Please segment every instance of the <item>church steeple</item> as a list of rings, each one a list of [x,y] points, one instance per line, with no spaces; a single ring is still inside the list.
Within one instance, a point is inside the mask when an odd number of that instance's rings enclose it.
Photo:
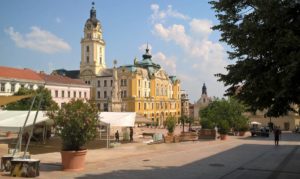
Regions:
[[[202,95],[205,95],[203,94],[207,95],[207,89],[205,85],[205,84],[204,82],[202,89]]]

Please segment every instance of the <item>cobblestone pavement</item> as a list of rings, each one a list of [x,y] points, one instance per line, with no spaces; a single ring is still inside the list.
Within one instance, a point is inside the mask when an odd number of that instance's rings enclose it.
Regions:
[[[262,178],[274,179],[277,178],[300,178],[300,134],[283,133],[279,146],[274,146],[273,138],[272,134],[269,138],[253,137],[248,136],[244,137],[231,136],[225,141],[206,141],[186,142],[170,144],[162,144],[148,145],[141,143],[135,143],[123,144],[111,149],[97,149],[88,151],[85,170],[81,172],[61,172],[60,153],[57,152],[35,155],[31,158],[36,158],[41,160],[40,171],[40,176],[36,178],[76,178],[80,179],[87,178],[120,178],[124,179],[128,178],[132,179],[155,178],[202,178],[206,179],[215,178],[244,178],[242,179],[253,178],[257,179]],[[11,178],[2,173],[0,178]]]

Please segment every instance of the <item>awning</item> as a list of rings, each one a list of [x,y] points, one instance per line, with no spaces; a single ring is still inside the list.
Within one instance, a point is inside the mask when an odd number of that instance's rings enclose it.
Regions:
[[[101,112],[99,116],[100,122],[107,124],[110,124],[111,127],[117,126],[118,127],[133,127],[135,122],[136,113],[134,112]]]
[[[0,106],[3,105],[5,105],[12,102],[16,102],[17,101],[25,98],[29,98],[33,96],[34,95],[24,95],[20,96],[0,96]]]
[[[23,127],[25,121],[28,113],[28,111],[0,111],[0,129],[6,131],[15,131],[15,132],[19,131],[20,128]],[[45,111],[39,111],[39,113],[36,120],[36,124],[43,122],[48,120],[48,118]],[[29,126],[31,126],[33,123],[36,112],[37,111],[31,111],[30,115],[27,122],[26,127]]]

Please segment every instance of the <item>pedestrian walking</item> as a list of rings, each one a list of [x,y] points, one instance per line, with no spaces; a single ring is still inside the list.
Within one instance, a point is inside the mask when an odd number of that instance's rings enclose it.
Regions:
[[[119,133],[117,129],[117,132],[115,134],[115,142],[119,142]]]
[[[274,134],[275,146],[278,146],[279,144],[279,139],[281,134],[281,130],[278,128],[277,127],[274,131]]]
[[[130,142],[134,141],[133,140],[133,129],[134,128],[130,127]]]

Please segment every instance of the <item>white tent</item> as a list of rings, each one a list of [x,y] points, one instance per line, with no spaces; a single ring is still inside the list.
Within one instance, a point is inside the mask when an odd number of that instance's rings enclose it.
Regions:
[[[254,125],[261,125],[261,123],[254,121],[253,121],[249,124]]]
[[[23,126],[26,119],[26,117],[28,113],[28,111],[0,111],[0,130],[7,131],[11,131],[18,132]],[[45,113],[47,112],[43,111],[39,111],[36,121],[36,123],[40,123],[45,121],[49,119],[48,118]],[[26,125],[25,127],[31,126],[33,124],[34,118],[36,114],[36,111],[31,111],[31,112]]]
[[[101,112],[99,116],[100,121],[110,125],[110,127],[133,127],[135,123],[136,113],[134,112]]]

